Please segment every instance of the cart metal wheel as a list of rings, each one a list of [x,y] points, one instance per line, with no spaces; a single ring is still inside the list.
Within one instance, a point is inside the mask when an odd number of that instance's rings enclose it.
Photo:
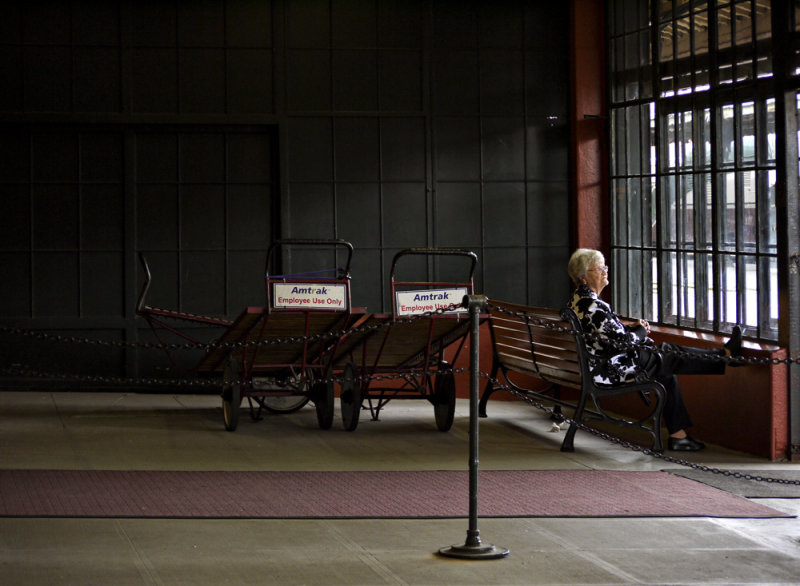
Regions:
[[[308,378],[312,375],[309,371],[308,377],[294,372],[289,376],[280,379],[265,376],[253,377],[252,382],[253,389],[258,395],[258,402],[261,407],[274,414],[287,414],[295,412],[305,406],[310,401],[310,384]]]
[[[455,377],[452,371],[440,374],[437,374],[435,379],[433,399],[434,411],[435,418],[438,429],[443,432],[449,431],[453,424],[456,400],[456,392]],[[448,363],[440,363],[440,369],[449,369]]]
[[[237,429],[239,421],[240,407],[242,398],[241,391],[240,369],[237,361],[231,357],[228,361],[224,369],[223,379],[222,398],[223,418],[225,429],[231,432]]]
[[[314,401],[319,427],[325,430],[329,429],[332,425],[334,414],[334,385],[332,381],[318,381],[312,384]]]
[[[363,398],[363,391],[360,383],[356,366],[352,363],[347,363],[344,368],[341,390],[340,402],[343,426],[346,431],[354,431],[358,425]]]
[[[306,395],[289,395],[287,396],[265,396],[261,398],[263,399],[262,406],[268,411],[277,414],[287,414],[295,412],[305,406],[309,402],[310,397]]]

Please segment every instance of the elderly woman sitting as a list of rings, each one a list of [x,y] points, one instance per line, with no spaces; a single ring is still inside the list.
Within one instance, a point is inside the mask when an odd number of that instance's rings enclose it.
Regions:
[[[728,357],[741,355],[742,332],[740,326],[734,326],[730,340],[720,349],[693,348],[666,343],[657,346],[648,336],[650,329],[647,321],[639,319],[632,325],[625,325],[599,295],[608,284],[608,268],[601,252],[590,249],[577,249],[568,262],[568,273],[577,288],[567,306],[577,315],[584,333],[594,380],[599,385],[613,385],[636,380],[637,375],[644,374],[658,381],[665,387],[666,393],[663,416],[669,433],[668,446],[669,450],[690,451],[702,450],[705,445],[689,436],[686,431],[692,424],[681,394],[676,374],[724,374]]]

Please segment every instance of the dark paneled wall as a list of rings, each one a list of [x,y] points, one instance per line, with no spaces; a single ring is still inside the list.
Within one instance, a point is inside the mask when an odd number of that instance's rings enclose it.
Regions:
[[[409,246],[466,247],[480,254],[479,289],[492,297],[544,304],[563,302],[562,272],[550,272],[553,266],[564,266],[569,246],[567,192],[568,30],[567,5],[507,1],[503,2],[346,2],[288,3],[286,42],[286,106],[288,139],[287,196],[283,208],[284,232],[291,235],[340,237],[353,241],[358,251],[354,268],[357,288],[367,287],[361,303],[373,307],[387,304],[385,283],[389,260],[397,249]]]
[[[355,244],[353,302],[374,311],[389,310],[387,284],[390,259],[399,248],[428,246],[468,248],[480,255],[476,289],[494,298],[538,304],[561,304],[568,293],[563,269],[568,255],[568,4],[516,0],[469,2],[462,0],[252,0],[68,2],[32,1],[7,5],[0,29],[0,68],[5,82],[0,90],[0,184],[3,212],[0,216],[0,317],[7,324],[117,339],[146,340],[133,311],[142,277],[136,253],[145,252],[154,272],[151,304],[196,313],[235,316],[244,306],[263,304],[263,266],[266,247],[273,238],[343,238]],[[122,359],[114,352],[110,373],[124,363],[131,374],[150,361],[129,351]],[[447,270],[430,262],[429,277],[445,278]]]

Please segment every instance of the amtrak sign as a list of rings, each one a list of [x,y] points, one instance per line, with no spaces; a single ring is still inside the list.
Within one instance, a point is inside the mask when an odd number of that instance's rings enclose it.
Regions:
[[[284,309],[318,309],[341,310],[347,310],[347,289],[345,284],[317,283],[274,283],[273,307]]]
[[[405,316],[422,314],[448,308],[453,305],[459,305],[449,312],[462,312],[467,310],[460,307],[463,297],[469,294],[466,287],[449,289],[396,292],[396,307],[397,315]]]

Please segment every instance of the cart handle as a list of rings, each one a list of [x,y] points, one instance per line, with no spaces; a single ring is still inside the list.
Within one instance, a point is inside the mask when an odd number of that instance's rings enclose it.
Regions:
[[[154,332],[157,325],[165,328],[173,333],[194,343],[197,341],[192,338],[170,327],[159,320],[157,316],[208,324],[215,326],[228,327],[234,322],[221,318],[198,315],[174,310],[162,309],[149,306],[144,302],[151,283],[152,277],[149,265],[143,253],[139,252],[139,257],[145,273],[145,280],[138,299],[136,307],[136,313],[146,319],[149,323]]]
[[[475,268],[477,264],[478,258],[474,252],[465,249],[447,248],[410,248],[397,252],[392,261],[390,276],[391,283],[395,283],[395,273],[397,262],[402,256],[413,255],[442,256],[462,256],[471,258],[471,265],[468,282],[471,284],[473,280]]]
[[[139,295],[136,308],[137,313],[141,314],[146,306],[145,303],[145,298],[150,286],[152,278],[150,269],[146,258],[142,252],[139,252],[139,258],[145,273],[145,281]]]
[[[293,246],[319,246],[344,247],[347,251],[347,258],[346,263],[343,269],[338,267],[331,269],[338,272],[337,278],[350,279],[350,267],[354,249],[351,243],[342,239],[281,239],[275,241],[269,246],[266,259],[265,276],[266,279],[287,277],[302,276],[313,273],[299,273],[295,275],[275,275],[271,273],[271,267],[275,251],[280,247],[289,248]]]

